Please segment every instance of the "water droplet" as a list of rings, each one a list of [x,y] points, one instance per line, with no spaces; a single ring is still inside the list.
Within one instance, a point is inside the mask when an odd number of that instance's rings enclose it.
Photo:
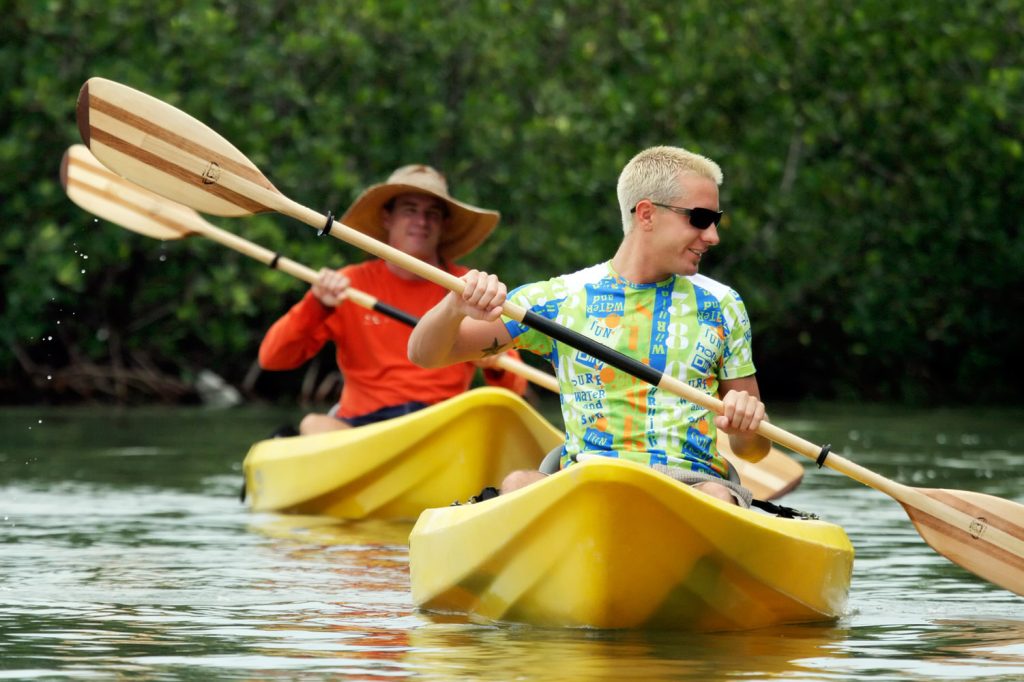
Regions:
[[[81,272],[81,274],[85,274],[87,270],[83,269],[79,272]]]

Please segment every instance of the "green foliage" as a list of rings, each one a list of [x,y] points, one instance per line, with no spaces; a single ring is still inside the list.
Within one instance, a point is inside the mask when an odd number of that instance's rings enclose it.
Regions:
[[[712,156],[725,168],[723,244],[706,260],[704,272],[739,289],[752,312],[761,385],[769,399],[811,397],[930,402],[1020,400],[1009,378],[1014,355],[1024,345],[1021,240],[1024,71],[1020,58],[1023,9],[1019,2],[782,0],[772,3],[696,0],[670,7],[650,0],[523,2],[480,0],[260,3],[120,0],[112,2],[13,2],[0,29],[0,196],[0,275],[4,291],[0,356],[6,400],[24,399],[28,371],[85,360],[103,364],[142,358],[180,377],[211,366],[237,384],[251,365],[262,333],[303,291],[303,285],[213,244],[196,241],[161,244],[93,219],[67,200],[56,177],[61,154],[77,137],[74,100],[84,79],[97,74],[149,92],[205,121],[250,157],[286,195],[310,207],[341,213],[361,189],[403,164],[422,160],[446,171],[456,197],[503,211],[500,229],[467,262],[499,272],[510,285],[572,270],[611,256],[622,234],[614,190],[619,169],[636,151],[653,144],[678,144]],[[354,250],[277,215],[217,223],[315,268],[363,258]]]

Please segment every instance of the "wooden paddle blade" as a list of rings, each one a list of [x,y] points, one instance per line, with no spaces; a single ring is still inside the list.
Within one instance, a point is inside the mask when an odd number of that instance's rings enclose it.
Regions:
[[[1024,505],[989,495],[960,490],[912,488],[924,498],[899,500],[923,539],[936,551],[967,570],[1003,588],[1024,596]]]
[[[190,236],[205,222],[194,210],[166,199],[125,180],[112,172],[97,160],[87,147],[80,144],[71,146],[64,154],[61,165],[61,182],[69,198],[87,212],[127,229],[155,239],[174,240]]]
[[[766,456],[756,463],[748,462],[732,452],[727,433],[719,432],[717,442],[719,451],[736,470],[739,475],[741,483],[750,490],[756,499],[767,500],[777,499],[790,492],[800,485],[804,474],[803,466],[780,450],[773,447]]]
[[[113,81],[95,77],[87,80],[80,90],[77,105],[77,122],[82,139],[100,161],[116,173],[145,188],[208,214],[227,216],[241,216],[277,210],[274,203],[281,194],[247,158],[228,141],[201,122],[174,107],[144,93]]]

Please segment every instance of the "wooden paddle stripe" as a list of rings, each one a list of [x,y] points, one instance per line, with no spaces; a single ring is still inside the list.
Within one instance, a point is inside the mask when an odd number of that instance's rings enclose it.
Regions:
[[[999,529],[1018,540],[1024,543],[1024,527],[1000,515],[998,511],[991,508],[982,508],[961,497],[951,494],[941,489],[925,489],[920,491],[932,498],[973,518],[984,518],[987,525]]]
[[[196,173],[169,162],[164,158],[127,142],[121,138],[93,126],[91,130],[92,143],[98,142],[135,159],[159,171],[184,182],[191,187],[202,190],[250,213],[259,213],[272,211],[273,209],[246,196],[229,189],[218,183],[207,184],[196,181],[199,177]]]
[[[969,547],[974,551],[983,553],[993,560],[1012,567],[1016,570],[1024,572],[1024,557],[1004,549],[981,536],[977,536],[972,533],[924,511],[907,505],[903,505],[908,514],[915,524],[919,524],[939,532]],[[955,560],[945,552],[940,552],[949,558]],[[927,537],[922,536],[927,541]]]
[[[105,166],[98,162],[90,162],[76,155],[69,155],[70,165],[81,169],[81,173],[87,173],[96,175],[106,180],[117,183],[124,183],[125,179],[111,171]]]
[[[88,106],[145,134],[161,140],[196,157],[217,163],[221,168],[262,187],[277,192],[275,188],[258,169],[241,163],[196,143],[110,102],[90,95]],[[93,131],[97,130],[95,126],[91,126]]]
[[[183,182],[191,189],[197,189],[248,213],[259,213],[273,210],[269,206],[253,199],[249,193],[242,194],[226,187],[222,182],[208,182],[195,170],[178,165],[164,155],[152,152],[141,146],[143,140],[152,139],[162,143],[182,154],[208,166],[217,166],[219,175],[233,176],[243,182],[247,181],[264,191],[278,192],[258,170],[207,148],[137,116],[126,110],[103,99],[92,96],[88,100],[88,137],[90,144],[101,143],[156,170]],[[135,135],[118,134],[116,126],[123,126],[138,134],[139,144],[132,143],[126,137],[135,138]]]
[[[75,179],[69,179],[68,187],[90,194],[100,199],[104,199],[137,213],[146,219],[153,221],[179,235],[194,234],[192,230],[169,217],[163,214],[151,212],[144,206],[130,201],[121,196],[114,194],[107,190],[103,190]]]
[[[93,162],[74,156],[69,156],[70,173],[68,173],[66,185],[110,202],[132,211],[143,217],[180,234],[193,234],[194,230],[184,221],[174,215],[174,211],[164,211],[154,210],[154,206],[159,207],[161,201],[167,201],[140,187],[128,187],[125,180],[97,162]],[[86,178],[98,180],[101,185],[104,181],[109,184],[104,188],[85,181]],[[116,192],[111,188],[131,189],[128,193]],[[130,196],[133,191],[141,199],[138,201],[132,200]],[[147,199],[149,203],[140,203]]]
[[[68,180],[68,187],[77,189],[100,199],[137,213],[148,220],[152,220],[176,232],[190,233],[194,231],[184,223],[163,212],[156,212],[149,206],[132,201],[122,195],[113,193],[110,189],[103,189],[69,173]],[[71,163],[72,169],[81,168],[86,173],[93,173],[101,178],[121,182],[125,182],[122,178],[105,169],[101,170],[91,164],[86,164],[72,158]],[[139,194],[144,193],[145,189],[139,188]]]

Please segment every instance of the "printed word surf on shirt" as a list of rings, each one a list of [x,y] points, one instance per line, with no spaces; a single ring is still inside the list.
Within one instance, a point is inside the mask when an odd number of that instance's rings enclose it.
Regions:
[[[754,375],[749,318],[741,298],[734,290],[703,275],[675,276],[661,282],[640,285],[626,281],[606,262],[546,281],[524,285],[509,294],[511,301],[708,393],[716,395],[720,381]],[[666,464],[726,478],[729,465],[717,451],[714,413],[607,365],[588,354],[556,341],[515,321],[505,321],[516,347],[545,357],[552,363],[561,388],[561,406],[566,429],[566,443],[561,465],[568,466],[573,455],[588,453],[625,458],[647,464]]]

